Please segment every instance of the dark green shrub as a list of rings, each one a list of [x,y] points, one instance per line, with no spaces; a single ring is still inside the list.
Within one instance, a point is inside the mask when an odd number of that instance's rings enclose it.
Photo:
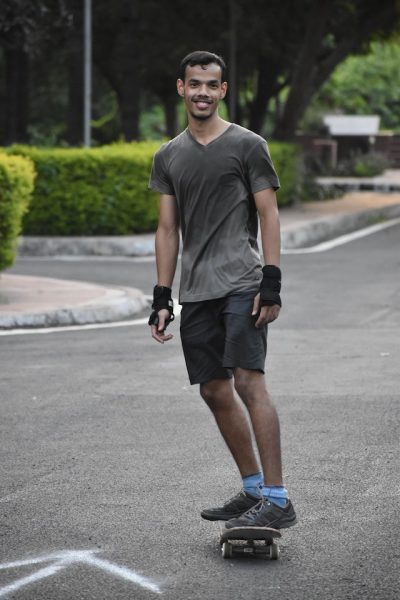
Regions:
[[[360,155],[354,158],[353,168],[353,172],[355,176],[364,177],[370,177],[379,175],[383,172],[390,167],[390,163],[388,159],[384,154],[377,152],[369,152],[368,154]]]
[[[19,156],[11,156],[0,154],[0,270],[11,266],[15,258],[18,236],[21,230],[21,223],[23,215],[27,210],[34,184],[35,172],[32,162]]]
[[[24,235],[125,235],[156,230],[158,218],[158,195],[147,188],[153,156],[160,144],[156,142],[141,142],[129,144],[118,144],[90,149],[59,148],[55,149],[15,146],[7,150],[13,154],[20,154],[31,158],[38,173],[29,213],[24,216],[23,229]],[[270,146],[272,157],[281,181],[281,189],[278,193],[279,205],[289,204],[296,197],[299,180],[299,151],[295,145],[272,142]]]
[[[279,142],[270,142],[269,147],[272,159],[280,180],[281,187],[277,194],[279,206],[289,205],[299,198],[302,183],[301,178],[301,155],[299,147],[295,144]]]

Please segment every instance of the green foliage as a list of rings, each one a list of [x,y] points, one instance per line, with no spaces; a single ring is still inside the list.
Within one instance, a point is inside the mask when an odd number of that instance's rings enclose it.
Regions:
[[[390,163],[388,159],[384,154],[377,152],[370,152],[365,154],[357,153],[352,156],[348,159],[340,162],[335,170],[335,175],[346,176],[369,177],[380,175],[385,170],[390,167]]]
[[[358,156],[355,160],[354,165],[354,175],[361,177],[369,177],[378,175],[382,173],[386,169],[390,166],[389,162],[387,158],[384,154],[376,152],[370,152],[370,153],[363,155]]]
[[[34,162],[37,173],[37,178],[30,209],[24,219],[23,230],[25,235],[126,235],[156,230],[158,219],[158,195],[147,188],[153,155],[160,145],[156,142],[140,142],[128,144],[118,144],[89,149],[55,149],[15,146],[9,149],[10,153],[27,156]],[[296,198],[299,186],[299,152],[296,145],[271,142],[270,150],[281,181],[281,189],[278,193],[279,205],[288,204]]]
[[[376,114],[381,116],[381,128],[400,131],[400,104],[398,91],[400,87],[400,43],[397,39],[390,42],[372,42],[370,53],[364,56],[351,56],[336,69],[331,77],[312,102],[306,114],[303,124],[304,130],[317,131],[322,122],[321,115],[331,112],[339,111],[345,114]]]
[[[290,204],[298,199],[302,183],[301,178],[301,159],[300,150],[298,146],[292,143],[270,142],[269,147],[272,159],[280,180],[281,187],[277,194],[279,206],[282,206]]]
[[[0,154],[0,270],[11,266],[15,258],[17,241],[17,238],[21,230],[21,223],[23,215],[27,210],[34,184],[35,173],[33,165],[31,161],[19,156],[8,156],[4,154]]]
[[[38,174],[30,210],[24,220],[23,230],[25,235],[123,235],[154,230],[158,217],[158,196],[148,189],[148,181],[153,155],[160,144],[145,142],[128,144],[118,144],[90,149],[42,149],[24,146],[14,146],[9,150],[13,153],[28,156],[34,163]]]

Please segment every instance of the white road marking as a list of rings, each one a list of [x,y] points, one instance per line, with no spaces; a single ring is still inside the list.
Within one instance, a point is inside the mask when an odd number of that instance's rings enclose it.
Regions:
[[[353,241],[381,231],[394,226],[400,224],[400,217],[389,221],[373,225],[313,246],[312,247],[295,249],[282,249],[282,254],[288,255],[295,254],[306,254],[324,252]],[[113,323],[103,323],[44,328],[0,330],[0,336],[15,336],[22,335],[43,334],[60,333],[78,331],[124,327],[142,325],[147,324],[149,318],[143,318],[134,320],[111,322]],[[176,315],[180,314],[181,306],[174,300]],[[137,257],[139,262],[143,259],[149,260],[154,260],[154,257]],[[79,259],[76,256],[74,260]],[[69,261],[69,258],[64,259]],[[78,257],[83,259],[85,257]]]
[[[23,329],[25,328],[5,330],[0,330],[0,337],[10,336],[14,336],[58,333],[73,332],[88,330],[93,330],[113,328],[133,326],[144,325],[148,325],[148,317],[131,320],[118,321],[107,323],[97,323],[81,325],[77,325],[54,327],[46,327]],[[181,311],[181,307],[178,303],[177,299],[174,299],[174,311],[175,317],[179,315]],[[146,296],[146,299],[152,299],[152,297]]]
[[[12,592],[16,591],[20,588],[55,574],[66,566],[60,562],[41,569],[30,575],[20,579],[0,589],[0,598]]]
[[[65,551],[48,555],[36,557],[30,559],[0,564],[0,569],[4,570],[17,568],[23,566],[33,565],[53,561],[53,564],[40,569],[36,572],[15,581],[1,588],[0,589],[0,598],[25,586],[55,574],[72,564],[77,563],[82,563],[96,567],[111,574],[136,584],[155,593],[162,593],[158,585],[153,582],[149,579],[139,574],[132,570],[103,559],[100,559],[94,556],[97,550],[87,550],[85,551]]]
[[[144,318],[140,319],[123,321],[118,321],[110,323],[98,323],[82,325],[61,326],[57,327],[21,329],[1,330],[0,332],[0,336],[13,336],[24,335],[41,334],[60,333],[80,331],[123,327],[147,324],[149,318]]]
[[[325,242],[320,243],[311,247],[294,249],[282,249],[282,254],[307,254],[327,251],[339,246],[381,231],[390,227],[400,224],[400,217],[392,220],[374,225],[346,234]]]

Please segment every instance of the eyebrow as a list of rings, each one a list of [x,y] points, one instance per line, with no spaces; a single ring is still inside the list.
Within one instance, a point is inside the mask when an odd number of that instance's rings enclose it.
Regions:
[[[221,81],[217,79],[213,79],[205,82],[205,83],[209,84],[213,84],[215,83],[219,84],[220,82]],[[192,78],[188,81],[191,83],[201,83],[201,81],[195,78]]]

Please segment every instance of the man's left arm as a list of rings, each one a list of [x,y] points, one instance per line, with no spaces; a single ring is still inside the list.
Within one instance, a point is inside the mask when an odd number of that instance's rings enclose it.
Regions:
[[[254,197],[260,221],[260,230],[264,260],[263,275],[260,292],[255,298],[252,315],[260,314],[255,324],[257,329],[275,320],[279,315],[281,304],[279,293],[280,291],[280,246],[281,242],[280,235],[280,225],[278,208],[276,194],[273,188],[268,188],[255,193]]]

